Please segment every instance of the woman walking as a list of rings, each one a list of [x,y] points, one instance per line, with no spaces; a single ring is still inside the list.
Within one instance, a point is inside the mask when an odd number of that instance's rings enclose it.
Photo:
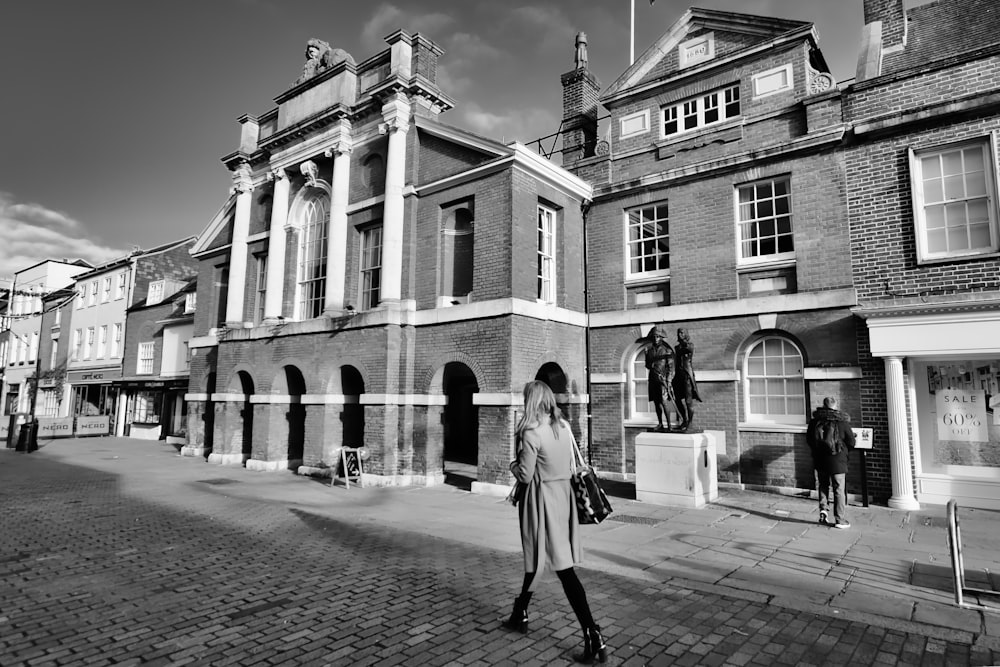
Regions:
[[[524,386],[524,412],[516,428],[516,460],[509,466],[517,481],[526,485],[519,507],[520,528],[525,572],[521,593],[515,600],[513,612],[503,626],[526,634],[528,622],[527,608],[541,573],[547,566],[555,570],[583,631],[585,652],[576,658],[579,662],[589,663],[596,659],[603,663],[606,659],[606,643],[592,616],[585,591],[573,567],[581,561],[579,527],[570,480],[573,468],[575,444],[569,426],[562,418],[551,389],[543,382],[533,381]]]

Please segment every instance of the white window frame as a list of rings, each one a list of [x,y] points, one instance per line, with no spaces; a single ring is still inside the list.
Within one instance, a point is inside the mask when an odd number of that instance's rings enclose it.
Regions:
[[[118,300],[125,297],[125,292],[127,276],[127,272],[122,271],[117,275],[114,300]]]
[[[136,371],[137,375],[152,375],[154,368],[154,359],[155,355],[154,342],[141,342],[138,346]]]
[[[38,353],[39,337],[39,332],[31,332],[29,352],[27,361],[32,364],[36,362]]]
[[[739,91],[741,86],[737,83],[661,106],[660,111],[660,139],[672,138],[732,120],[742,115],[742,104]],[[716,109],[719,117],[711,121],[705,121],[706,109]],[[671,122],[676,123],[676,131],[667,132],[667,124]],[[686,127],[687,119],[693,119],[693,125]],[[738,108],[731,113],[730,106],[735,103]]]
[[[536,216],[537,220],[536,235],[537,243],[536,251],[537,263],[536,298],[539,303],[555,304],[557,300],[557,239],[556,235],[557,221],[557,212],[552,208],[538,203]]]
[[[794,202],[791,190],[791,176],[786,174],[757,180],[747,183],[738,184],[734,189],[734,198],[736,229],[736,253],[738,266],[749,266],[774,263],[782,263],[795,260],[794,207]],[[775,239],[775,253],[760,254],[760,241],[762,239]],[[757,199],[756,194],[756,187],[770,183],[771,196]],[[754,188],[755,196],[753,200],[741,204],[741,192],[748,188]],[[792,250],[778,252],[779,238],[791,238]],[[778,231],[779,218],[788,217],[788,233]],[[787,199],[787,213],[778,213],[777,201]],[[784,182],[786,193],[782,195],[775,195],[775,183]],[[757,242],[757,254],[746,254],[747,243]],[[743,206],[753,204],[753,215],[745,219]],[[770,214],[761,213],[761,203],[770,202]],[[749,224],[758,232],[752,236],[747,236],[743,233]],[[762,234],[760,230],[762,225],[766,232],[769,228],[768,220],[774,224],[774,232]]]
[[[83,330],[79,328],[74,330],[73,335],[73,340],[71,354],[71,361],[78,361],[81,357],[81,350],[83,335]]]
[[[1000,213],[998,209],[998,166],[996,148],[997,132],[989,136],[922,149],[909,148],[912,201],[918,264],[949,261],[959,258],[993,255],[1000,251]],[[962,203],[966,204],[971,200],[983,200],[986,208],[989,244],[955,251],[932,252],[928,242],[927,210],[931,205],[956,206]],[[966,191],[963,197],[946,197],[943,184],[941,199],[930,204],[925,203],[926,193],[923,159],[964,150],[975,147],[982,149],[984,190],[982,194],[969,196]],[[965,180],[963,190],[969,185]],[[966,232],[970,226],[965,223]]]
[[[96,357],[98,359],[104,359],[107,345],[108,325],[102,325],[99,327]]]
[[[806,426],[808,418],[808,404],[804,371],[804,357],[799,346],[790,339],[781,335],[767,335],[755,340],[747,347],[742,359],[742,389],[744,405],[745,424],[761,426]],[[788,354],[764,356],[765,370],[763,374],[751,373],[751,355],[758,349],[766,349],[769,341],[776,341],[782,345],[782,353],[786,352],[789,347],[794,351],[798,361],[798,373],[767,373],[768,359],[781,359],[782,367],[790,357]],[[763,395],[765,402],[783,400],[786,404],[786,412],[753,412],[753,397]],[[764,380],[764,394],[752,393],[751,387],[755,380]],[[801,400],[800,411],[794,413],[789,409],[788,401]],[[801,389],[797,394],[787,390],[791,384]],[[777,383],[783,383],[782,391],[771,391],[777,389]]]
[[[255,292],[254,315],[254,323],[259,325],[264,319],[264,311],[265,307],[268,258],[268,254],[260,254],[255,256],[255,275],[256,279]]]
[[[625,276],[627,280],[641,280],[655,278],[669,277],[669,244],[666,252],[659,252],[661,242],[669,243],[669,216],[667,200],[663,200],[624,210]],[[646,225],[642,224],[644,214],[651,210],[653,217],[646,222],[658,223],[662,222],[665,227],[662,233],[644,236],[647,232]],[[642,268],[637,271],[633,271],[633,263],[638,260],[644,266],[650,258],[658,266],[665,261],[667,267],[648,270]],[[638,230],[638,235],[633,239],[633,230]],[[639,215],[638,220],[633,220],[633,215]],[[647,252],[651,244],[653,252]],[[659,217],[661,210],[664,217]]]
[[[164,298],[165,284],[165,280],[160,280],[156,281],[152,281],[149,283],[146,300],[146,305],[153,305],[162,302]]]
[[[99,281],[95,280],[90,283],[90,289],[88,302],[87,306],[94,306],[97,302],[97,297],[99,289]]]
[[[110,301],[111,296],[111,292],[112,280],[111,276],[107,276],[102,279],[101,303],[106,303]]]
[[[90,360],[93,352],[95,337],[95,327],[88,327],[85,331],[83,345],[83,360]]]
[[[619,134],[620,138],[626,138],[646,133],[649,131],[649,110],[645,109],[625,116],[619,119]]]
[[[53,338],[52,343],[50,350],[49,368],[55,368],[58,364],[58,340]]]
[[[758,73],[752,77],[752,88],[754,100],[794,89],[793,68],[791,63]],[[766,89],[762,89],[764,85],[772,81],[779,80],[782,74],[784,77],[784,82],[774,87]]]
[[[376,307],[381,302],[382,254],[384,239],[383,235],[384,231],[382,223],[367,227],[360,232],[361,236],[359,265],[360,269],[359,284],[359,302],[361,310],[369,310]]]
[[[649,400],[648,383],[648,370],[645,366],[645,353],[650,348],[650,344],[643,344],[635,347],[627,357],[627,363],[625,368],[627,405],[627,421],[655,423],[657,419],[653,405]],[[639,400],[640,396],[645,397],[645,401]]]
[[[331,196],[323,187],[303,198],[297,210],[300,232],[298,254],[296,316],[300,321],[321,316],[324,308],[327,283],[327,253]]]
[[[115,323],[113,326],[111,341],[108,357],[111,358],[116,358],[120,357],[123,328],[123,323]]]
[[[713,59],[715,56],[714,32],[709,32],[694,38],[681,42],[678,46],[678,62],[681,69],[688,67]]]
[[[184,310],[184,314],[190,314],[196,312],[197,296],[197,292],[189,292],[185,295]]]
[[[77,290],[75,304],[75,309],[81,309],[85,307],[86,303],[86,284],[81,284],[83,285],[78,285]]]

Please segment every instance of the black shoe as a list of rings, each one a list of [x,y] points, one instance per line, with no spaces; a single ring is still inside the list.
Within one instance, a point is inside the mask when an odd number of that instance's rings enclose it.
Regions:
[[[522,595],[515,599],[513,610],[509,619],[503,622],[501,626],[506,629],[519,632],[522,634],[527,634],[528,628],[528,619],[527,608],[531,597],[531,593],[527,593]]]
[[[601,663],[605,663],[607,655],[606,650],[606,642],[600,631],[599,626],[594,626],[583,631],[584,637],[584,654],[575,657],[575,660],[580,663],[591,664],[596,660]]]
[[[828,524],[828,514],[825,510],[821,510],[819,514],[819,523],[824,525]]]

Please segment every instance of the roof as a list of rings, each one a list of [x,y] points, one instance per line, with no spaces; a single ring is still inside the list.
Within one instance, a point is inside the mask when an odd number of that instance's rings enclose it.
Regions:
[[[698,8],[690,8],[617,79],[606,90],[601,96],[601,101],[605,102],[620,96],[640,84],[647,85],[667,80],[681,73],[685,75],[702,71],[729,59],[721,56],[682,70],[676,66],[665,72],[655,73],[656,67],[670,55],[689,35],[706,30],[743,34],[751,37],[750,43],[742,52],[751,52],[754,48],[783,36],[810,35],[816,41],[816,35],[812,23],[771,17]]]
[[[937,0],[931,3],[911,8],[906,13],[906,46],[901,50],[884,54],[881,71],[882,75],[898,72],[956,56],[1000,43],[1000,4],[995,0]]]

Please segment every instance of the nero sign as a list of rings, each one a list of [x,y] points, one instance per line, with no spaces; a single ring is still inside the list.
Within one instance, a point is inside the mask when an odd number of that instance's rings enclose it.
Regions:
[[[986,442],[989,438],[985,394],[984,390],[940,389],[935,394],[938,440],[945,440],[971,442]]]

